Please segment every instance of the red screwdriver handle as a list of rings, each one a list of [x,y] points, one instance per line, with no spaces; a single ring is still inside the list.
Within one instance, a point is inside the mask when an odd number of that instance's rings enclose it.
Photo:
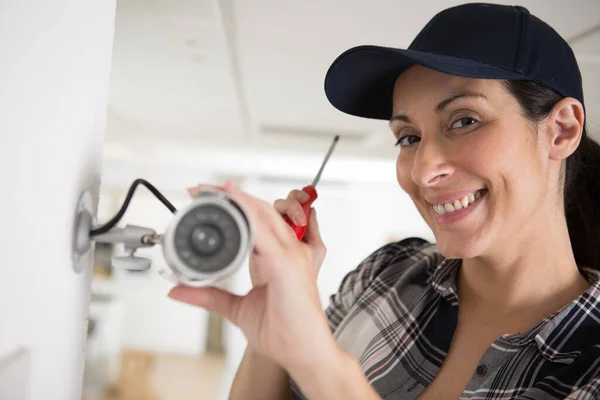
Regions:
[[[303,226],[297,226],[290,220],[288,216],[284,216],[284,220],[290,225],[296,234],[298,240],[302,240],[306,232],[308,223],[308,219],[312,203],[318,198],[317,193],[315,187],[311,185],[305,187],[301,190],[309,195],[309,199],[304,203],[302,205],[303,210],[306,217],[307,224]]]

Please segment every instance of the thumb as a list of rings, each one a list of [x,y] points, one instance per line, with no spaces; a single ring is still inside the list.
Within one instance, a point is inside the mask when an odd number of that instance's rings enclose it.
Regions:
[[[214,287],[209,287],[197,288],[180,285],[175,287],[169,292],[168,297],[178,301],[203,308],[209,311],[216,312],[236,325],[237,313],[242,297],[233,294],[221,289]]]

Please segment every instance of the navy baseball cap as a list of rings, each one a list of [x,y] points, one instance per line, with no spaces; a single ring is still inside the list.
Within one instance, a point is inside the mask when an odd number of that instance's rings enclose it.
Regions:
[[[553,28],[533,15],[525,7],[477,3],[470,3],[446,9],[433,17],[417,36],[407,49],[400,49],[368,45],[351,48],[339,56],[330,67],[325,78],[325,92],[332,105],[343,112],[360,117],[390,120],[392,111],[392,98],[395,81],[402,72],[412,65],[419,65],[448,74],[462,77],[486,79],[531,80],[552,89],[563,97],[572,97],[584,104],[581,74],[574,53],[568,44]]]

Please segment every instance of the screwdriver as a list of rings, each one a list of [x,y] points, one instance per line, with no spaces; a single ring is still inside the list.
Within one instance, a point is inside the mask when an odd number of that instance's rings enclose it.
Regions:
[[[302,206],[307,222],[312,203],[318,198],[317,193],[315,187],[319,180],[324,168],[336,145],[339,139],[339,135],[336,135],[326,155],[316,176],[311,184],[302,188],[302,191],[309,195],[309,200],[305,202]],[[297,226],[291,221],[287,215],[283,218],[292,228],[296,234],[298,240],[302,240],[307,229],[307,225],[301,226]]]

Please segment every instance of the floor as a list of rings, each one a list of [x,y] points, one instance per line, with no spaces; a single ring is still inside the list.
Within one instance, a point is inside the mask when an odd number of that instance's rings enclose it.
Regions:
[[[223,356],[207,354],[199,357],[159,354],[135,353],[134,357],[130,354],[124,357],[121,381],[111,389],[107,389],[106,396],[99,398],[84,397],[85,400],[217,400],[219,387],[222,375],[224,360]]]
[[[156,393],[159,400],[176,400],[196,399],[216,400],[224,362],[223,358],[219,356],[204,355],[200,360],[193,358],[186,358],[179,356],[159,356],[154,373],[155,380],[154,383]]]

